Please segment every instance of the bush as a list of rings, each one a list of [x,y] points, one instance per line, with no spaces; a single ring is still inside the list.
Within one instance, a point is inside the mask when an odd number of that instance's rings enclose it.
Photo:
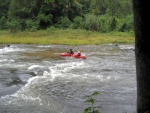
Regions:
[[[72,24],[70,20],[69,20],[67,16],[63,17],[60,17],[59,21],[58,21],[56,26],[60,28],[67,28]]]
[[[108,32],[109,31],[108,27],[109,29],[110,17],[111,16],[103,15],[98,17],[99,18],[100,28],[100,32]]]
[[[83,27],[83,18],[79,16],[76,16],[74,20],[72,21],[74,21],[73,24],[72,28],[75,29],[81,28],[80,29]]]
[[[16,19],[13,20],[9,21],[11,22],[7,22],[8,29],[9,27],[11,31],[11,32],[15,32],[21,29],[20,21]]]
[[[47,15],[43,14],[39,14],[37,18],[37,19],[39,22],[39,27],[42,29],[44,29],[51,25],[52,25],[52,18],[53,16],[51,14]]]
[[[95,15],[87,14],[85,17],[84,25],[84,29],[94,31],[100,31],[100,25],[98,17]]]
[[[29,30],[34,31],[38,29],[38,23],[32,20],[26,20],[26,29]]]
[[[127,15],[129,16],[124,17],[126,18],[118,19],[118,26],[117,27],[118,31],[124,32],[129,31],[133,31],[134,29],[133,20],[134,22],[133,17],[133,15]]]
[[[111,22],[110,25],[110,29],[109,27],[110,31],[116,31],[117,21],[115,17],[114,17]]]
[[[0,29],[6,29],[7,28],[6,25],[7,20],[3,15],[0,19]]]
[[[59,30],[59,29],[53,26],[50,27],[45,30],[48,32],[56,31]]]
[[[90,103],[91,106],[90,106],[84,110],[84,113],[100,113],[99,108],[100,110],[101,106],[95,106],[95,101],[94,96],[96,96],[100,94],[98,91],[96,91],[90,95],[85,96],[85,97],[83,98],[87,100],[83,103]]]

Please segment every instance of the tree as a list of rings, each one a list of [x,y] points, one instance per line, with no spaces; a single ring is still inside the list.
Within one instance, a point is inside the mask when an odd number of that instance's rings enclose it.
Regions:
[[[106,2],[107,4],[106,0],[91,0],[91,4],[90,5],[92,12],[93,13],[97,15],[104,15],[106,13],[106,9],[109,8],[105,5],[107,5]]]
[[[9,9],[9,6],[11,1],[9,0],[7,0],[3,1],[5,0],[0,0],[0,29],[4,29],[8,26],[6,26],[7,20],[7,16],[8,18],[7,13]]]
[[[19,25],[21,30],[25,30],[27,25],[26,24],[26,20],[33,19],[31,20],[35,20],[39,12],[41,4],[44,3],[40,0],[31,0],[33,1],[27,0],[11,0],[11,1],[8,13],[8,21],[9,19],[8,23],[10,24],[15,22],[12,21],[17,20],[19,20],[17,21],[21,24]]]
[[[150,28],[150,18],[148,14],[148,12],[150,8],[149,0],[132,0],[133,2],[134,21],[135,37],[135,48],[136,64],[136,68],[137,86],[137,113],[150,113],[150,68],[150,47],[149,49],[150,43],[150,32],[149,34]]]
[[[114,17],[111,22],[110,27],[110,31],[115,31],[117,24],[117,20],[114,18],[116,17]]]

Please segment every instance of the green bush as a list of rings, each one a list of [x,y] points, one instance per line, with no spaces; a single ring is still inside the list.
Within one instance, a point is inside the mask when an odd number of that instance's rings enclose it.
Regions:
[[[67,28],[72,24],[68,17],[66,16],[64,17],[60,17],[59,21],[57,22],[56,27],[61,28]]]
[[[112,19],[110,25],[110,26],[109,30],[112,31],[116,31],[117,21],[115,17],[113,18]]]
[[[44,29],[50,26],[51,24],[52,26],[52,20],[53,16],[51,14],[47,15],[43,14],[39,14],[37,17],[37,19],[39,23],[39,27],[42,29]]]
[[[98,17],[99,18],[100,28],[100,32],[108,32],[109,31],[108,27],[109,29],[110,17],[111,16],[103,15]]]
[[[98,17],[96,15],[88,14],[85,16],[84,27],[84,29],[94,31],[100,31],[100,25]]]
[[[50,27],[45,30],[48,32],[56,31],[59,30],[59,29],[53,26]]]
[[[32,20],[26,20],[26,29],[32,31],[34,31],[38,29],[38,22],[36,22]]]
[[[133,31],[134,29],[134,25],[133,24],[134,20],[133,19],[133,15],[129,15],[123,18],[117,19],[118,23],[117,27],[117,31],[125,32],[128,31]]]
[[[21,29],[20,21],[16,19],[15,19],[13,20],[12,20],[8,22],[7,23],[8,28],[10,28],[11,32],[15,32]]]
[[[95,101],[94,96],[96,96],[100,94],[98,91],[95,91],[95,92],[91,94],[84,97],[85,98],[82,98],[87,100],[83,103],[90,103],[90,106],[84,110],[84,113],[100,113],[99,108],[100,110],[101,106],[95,106]]]
[[[3,15],[0,19],[0,29],[6,29],[7,28],[6,24],[7,20]]]
[[[83,18],[79,16],[76,16],[73,21],[73,26],[72,27],[73,29],[77,29],[80,28],[81,29],[83,25]]]

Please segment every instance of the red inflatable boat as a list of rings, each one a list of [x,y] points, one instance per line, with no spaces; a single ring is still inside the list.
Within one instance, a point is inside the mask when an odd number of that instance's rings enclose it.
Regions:
[[[86,56],[82,55],[75,54],[65,53],[61,53],[58,55],[63,56],[69,56],[73,58],[79,58],[86,59]]]
[[[71,54],[69,53],[61,53],[58,55],[63,56],[71,56]]]

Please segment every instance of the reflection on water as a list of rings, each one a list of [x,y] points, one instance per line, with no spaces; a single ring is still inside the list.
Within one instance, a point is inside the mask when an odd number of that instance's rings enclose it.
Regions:
[[[0,109],[0,113],[63,113],[83,113],[84,110],[88,105],[83,102],[86,101],[82,98],[86,95],[91,94],[95,91],[100,91],[101,95],[96,98],[96,104],[102,106],[101,113],[121,113],[125,112],[130,113],[134,113],[136,110],[136,91],[135,70],[134,45],[94,45],[78,46],[56,45],[11,45],[8,47],[0,48]],[[71,48],[76,52],[75,50],[82,50],[83,55],[87,56],[87,59],[77,59],[70,57],[60,57],[58,53],[67,51]]]

